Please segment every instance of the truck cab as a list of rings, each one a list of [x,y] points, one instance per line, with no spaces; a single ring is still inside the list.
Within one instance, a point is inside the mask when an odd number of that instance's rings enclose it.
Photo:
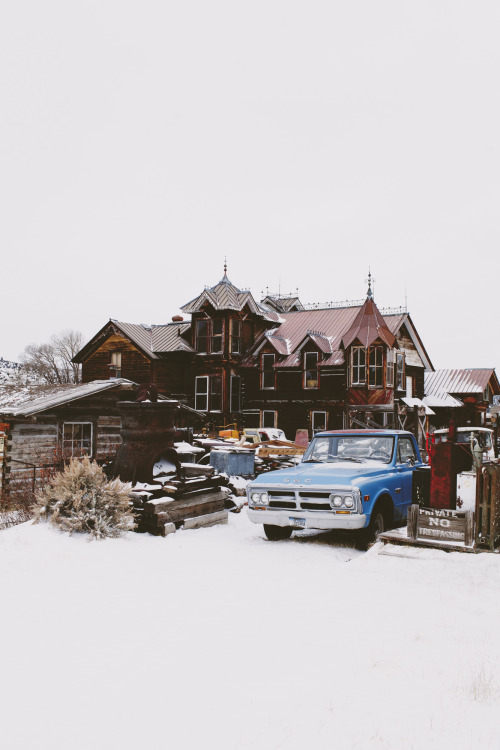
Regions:
[[[423,463],[413,433],[396,430],[341,430],[316,433],[301,461],[296,467],[261,474],[247,488],[249,520],[262,524],[269,540],[287,539],[295,529],[315,529],[322,530],[343,529],[355,532],[368,543],[388,527],[405,519],[413,498],[413,471]]]

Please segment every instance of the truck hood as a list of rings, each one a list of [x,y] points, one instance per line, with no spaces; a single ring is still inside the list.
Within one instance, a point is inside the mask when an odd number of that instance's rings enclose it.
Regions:
[[[359,463],[345,462],[300,464],[294,468],[267,472],[261,475],[251,483],[252,487],[261,486],[290,485],[290,487],[323,485],[328,486],[357,484],[356,480],[381,475],[386,476],[390,465],[381,463],[377,461],[368,461]]]

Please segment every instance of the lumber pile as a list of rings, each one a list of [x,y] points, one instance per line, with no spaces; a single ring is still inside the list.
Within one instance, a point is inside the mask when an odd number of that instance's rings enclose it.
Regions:
[[[305,452],[306,448],[290,441],[276,440],[272,440],[256,444],[255,448],[259,460],[256,464],[255,470],[257,474],[267,471],[278,469],[293,467]]]
[[[136,483],[130,493],[133,503],[133,509],[139,533],[149,532],[154,535],[165,536],[181,528],[186,529],[212,525],[220,523],[227,523],[228,513],[224,503],[230,492],[225,486],[227,480],[223,477],[215,475],[213,467],[194,464],[180,464],[176,466],[166,464],[155,466],[153,483]]]

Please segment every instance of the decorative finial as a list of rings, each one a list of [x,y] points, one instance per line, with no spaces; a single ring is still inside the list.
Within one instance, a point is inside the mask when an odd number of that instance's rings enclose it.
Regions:
[[[371,285],[372,281],[372,279],[371,270],[369,266],[369,272],[367,280],[366,280],[368,283],[367,298],[372,299],[373,299],[373,294]]]
[[[228,275],[227,274],[227,258],[225,255],[224,262],[224,276]]]

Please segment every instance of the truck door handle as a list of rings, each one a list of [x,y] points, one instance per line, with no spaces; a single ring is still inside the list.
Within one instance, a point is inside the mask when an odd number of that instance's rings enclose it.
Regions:
[[[400,488],[396,488],[395,491],[395,493],[401,493],[402,489],[401,486]]]

